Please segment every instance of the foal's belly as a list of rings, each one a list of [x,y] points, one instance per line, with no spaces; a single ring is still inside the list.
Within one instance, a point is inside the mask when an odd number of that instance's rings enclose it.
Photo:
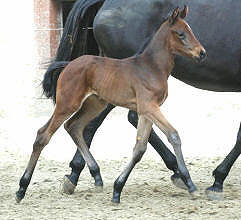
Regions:
[[[116,106],[119,106],[127,108],[136,111],[136,97],[135,92],[131,86],[131,82],[123,78],[123,74],[111,74],[96,81],[93,86],[92,89],[94,93],[107,102],[112,104]]]
[[[108,103],[110,103],[116,106],[124,107],[125,108],[136,111],[137,109],[136,98],[132,92],[125,91],[117,88],[118,89],[112,90],[114,89],[107,89],[103,91],[94,91],[99,97]]]

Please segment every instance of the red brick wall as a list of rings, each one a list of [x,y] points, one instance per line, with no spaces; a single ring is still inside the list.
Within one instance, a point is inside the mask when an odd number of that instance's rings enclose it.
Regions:
[[[34,11],[35,33],[35,37],[37,48],[37,58],[39,63],[42,63],[47,61],[53,58],[55,55],[58,44],[60,32],[58,25],[58,10],[59,4],[57,0],[34,0]]]

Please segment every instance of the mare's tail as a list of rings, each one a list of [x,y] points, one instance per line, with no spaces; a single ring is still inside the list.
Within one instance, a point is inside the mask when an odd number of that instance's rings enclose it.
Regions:
[[[62,70],[62,69],[69,63],[65,61],[70,61],[82,55],[87,54],[98,55],[98,46],[94,38],[92,31],[88,30],[88,26],[92,26],[94,18],[97,12],[105,0],[79,0],[75,2],[75,3],[67,18],[63,33],[57,52],[55,59],[51,65],[50,65],[45,74],[42,83],[43,92],[47,98],[52,98],[55,103],[56,99],[56,91],[57,81]],[[88,41],[91,41],[90,45],[88,45]]]

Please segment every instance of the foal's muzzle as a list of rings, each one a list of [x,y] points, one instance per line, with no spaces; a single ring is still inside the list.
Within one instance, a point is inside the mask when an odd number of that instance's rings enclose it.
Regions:
[[[201,62],[205,59],[207,55],[205,50],[201,50],[199,54],[199,56],[198,61]]]

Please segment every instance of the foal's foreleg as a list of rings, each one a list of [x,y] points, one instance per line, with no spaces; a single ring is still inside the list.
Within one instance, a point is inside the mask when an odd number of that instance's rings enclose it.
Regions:
[[[127,167],[124,170],[116,180],[114,184],[114,188],[112,202],[117,203],[121,202],[120,201],[120,196],[123,188],[131,172],[134,167],[141,159],[146,150],[148,140],[152,126],[152,123],[148,120],[142,116],[139,117],[139,118],[137,130],[136,144],[133,151],[133,155],[131,160]]]
[[[171,126],[164,116],[160,111],[159,106],[151,105],[149,105],[149,108],[145,116],[151,121],[166,135],[168,140],[172,146],[173,146],[177,161],[179,171],[182,179],[188,188],[189,192],[193,192],[197,190],[196,186],[194,185],[192,181],[189,173],[187,168],[186,167],[183,156],[181,148],[181,141],[177,131]]]
[[[84,168],[85,166],[85,161],[78,149],[77,149],[75,154],[72,160],[69,165],[70,166],[72,170],[70,175],[66,175],[64,178],[63,188],[65,193],[71,194],[73,193],[78,181],[80,174]],[[115,106],[108,104],[108,105],[101,113],[85,126],[83,133],[83,135],[85,142],[89,149],[90,146],[95,133],[106,117],[111,111]]]
[[[87,99],[83,105],[83,106],[80,111],[79,111],[70,119],[65,123],[65,128],[77,146],[88,166],[91,174],[95,180],[95,185],[98,186],[103,186],[103,182],[100,173],[100,169],[98,165],[93,157],[89,151],[88,147],[85,142],[83,137],[83,133],[84,129],[89,122],[94,118],[106,107],[106,103],[105,103],[101,101],[94,95],[93,95]]]
[[[171,179],[174,185],[182,189],[188,190],[187,189],[187,188],[180,176],[178,169],[177,161],[175,156],[166,146],[158,136],[155,132],[152,128],[149,139],[148,141],[151,145],[157,152],[160,155],[168,169],[173,171],[174,173],[171,177]],[[138,117],[136,112],[130,110],[128,114],[128,120],[136,129],[137,127]]]

